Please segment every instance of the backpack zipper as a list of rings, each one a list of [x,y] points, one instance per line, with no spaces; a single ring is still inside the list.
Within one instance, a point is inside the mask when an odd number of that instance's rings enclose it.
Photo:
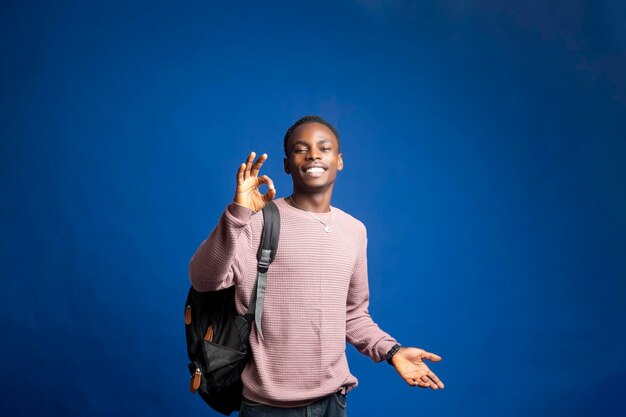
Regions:
[[[193,394],[194,393],[198,390],[200,386],[202,373],[200,368],[198,367],[197,367],[194,374],[192,375],[190,383],[190,390]]]

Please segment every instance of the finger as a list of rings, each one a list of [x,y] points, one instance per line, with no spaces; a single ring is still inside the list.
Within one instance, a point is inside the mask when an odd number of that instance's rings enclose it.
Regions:
[[[438,355],[425,351],[423,351],[423,353],[422,357],[431,361],[436,362],[440,361],[443,359]]]
[[[252,165],[252,163],[256,154],[254,153],[256,152],[251,152],[248,157],[246,161],[246,165],[244,173],[244,180],[247,180],[250,176],[251,169]]]
[[[410,378],[412,379],[406,379],[407,384],[409,384],[411,386],[419,386],[418,381],[419,380],[414,379]]]
[[[267,158],[267,154],[263,153],[257,160],[253,165],[251,171],[251,176],[257,176],[260,169],[263,164]]]
[[[444,384],[442,382],[433,372],[429,372],[427,375],[431,381],[432,380],[439,388],[443,389],[444,388]]]
[[[426,383],[419,379],[413,379],[409,384],[413,386],[419,387],[422,388],[428,388],[429,386],[430,385]]]
[[[271,189],[264,195],[263,196],[263,200],[266,202],[268,202],[274,199],[276,195],[276,191],[275,189]]]
[[[239,186],[244,180],[244,172],[246,165],[247,164],[243,163],[239,166],[237,173],[237,182]]]
[[[267,185],[269,189],[273,189],[275,188],[272,180],[266,175],[263,175],[257,178],[257,183],[259,186],[264,183],[267,184]]]
[[[420,379],[425,385],[426,383],[426,387],[434,389],[438,389],[438,387],[429,377],[425,375],[420,378]]]
[[[262,183],[268,184],[267,185],[269,189],[267,193],[263,196],[264,201],[268,202],[269,201],[270,201],[275,197],[276,193],[275,187],[272,180],[266,175],[263,175],[257,179],[259,187]]]

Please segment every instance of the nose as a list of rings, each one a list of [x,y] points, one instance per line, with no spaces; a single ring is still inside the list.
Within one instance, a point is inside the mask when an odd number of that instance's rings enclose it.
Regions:
[[[306,155],[306,159],[309,160],[316,160],[321,159],[321,155],[319,151],[316,147],[311,147],[307,153]]]

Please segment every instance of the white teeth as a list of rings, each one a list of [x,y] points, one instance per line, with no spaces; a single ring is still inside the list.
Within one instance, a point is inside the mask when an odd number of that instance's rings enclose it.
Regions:
[[[307,173],[316,174],[320,174],[324,172],[324,169],[320,167],[314,167],[306,170]]]

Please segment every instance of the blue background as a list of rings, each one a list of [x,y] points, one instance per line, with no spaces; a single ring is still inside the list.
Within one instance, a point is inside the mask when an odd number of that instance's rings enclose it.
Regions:
[[[406,386],[388,365],[373,363],[348,346],[351,368],[361,385],[349,395],[349,415],[530,416],[623,416],[626,412],[626,102],[626,5],[619,1],[343,1],[314,3],[269,2],[83,2],[79,1],[35,2],[3,1],[0,7],[0,101],[1,319],[0,392],[3,416],[213,415],[199,397],[189,394],[182,311],[188,285],[187,262],[233,196],[235,171],[250,150],[270,154],[263,171],[275,181],[280,197],[291,193],[291,179],[282,172],[282,138],[287,127],[304,114],[319,114],[333,122],[341,134],[345,166],[338,179],[333,202],[368,225],[371,302],[370,312],[380,325],[404,344],[419,346],[440,354],[445,359],[432,367],[447,385],[444,391],[417,390]]]

